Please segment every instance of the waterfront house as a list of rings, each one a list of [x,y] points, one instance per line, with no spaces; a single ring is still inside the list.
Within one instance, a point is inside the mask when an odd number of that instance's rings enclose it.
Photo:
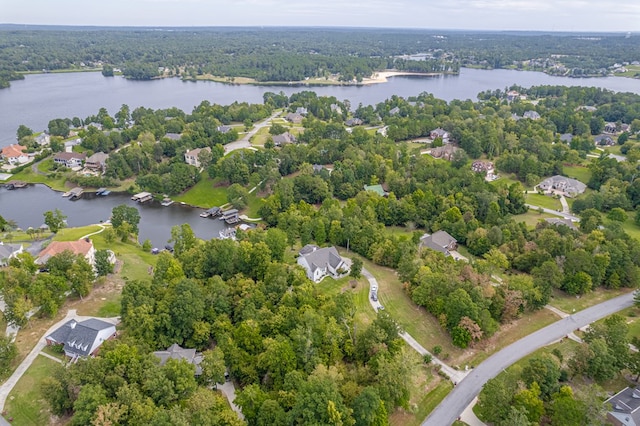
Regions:
[[[198,168],[201,166],[199,158],[199,154],[204,150],[211,152],[211,148],[207,147],[203,148],[198,148],[191,150],[187,151],[185,154],[185,162],[190,165],[192,165]]]
[[[86,154],[82,153],[68,152],[57,153],[54,157],[54,163],[70,168],[82,166],[83,161],[86,159]]]
[[[85,167],[92,169],[98,169],[104,171],[106,168],[106,162],[110,155],[102,152],[98,152],[87,158],[85,162]]]
[[[29,160],[28,154],[24,152],[27,148],[18,144],[9,144],[11,145],[2,148],[0,156],[6,162],[12,165],[23,164],[28,162]]]
[[[73,359],[81,358],[89,356],[95,356],[102,344],[106,341],[116,336],[116,328],[114,324],[95,318],[92,318],[79,322],[73,319],[68,321],[50,334],[45,337],[47,345],[63,345],[63,349],[66,356]]]
[[[96,250],[90,238],[80,239],[81,240],[63,242],[59,241],[53,241],[45,248],[41,251],[36,258],[35,263],[39,265],[44,265],[52,257],[65,251],[69,251],[76,255],[83,256],[91,266],[95,266],[95,254]]]
[[[50,141],[50,135],[45,132],[43,132],[34,138],[34,139],[37,144],[41,146],[49,145]]]

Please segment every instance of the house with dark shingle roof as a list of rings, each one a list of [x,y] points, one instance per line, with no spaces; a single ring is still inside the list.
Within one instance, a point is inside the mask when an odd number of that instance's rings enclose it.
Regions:
[[[292,134],[288,132],[278,135],[276,135],[272,136],[272,142],[273,140],[275,146],[280,146],[289,143],[294,143],[297,141],[296,137]]]
[[[334,247],[318,248],[313,249],[313,246],[306,246],[300,252],[297,262],[300,265],[306,270],[307,277],[314,282],[319,282],[327,276],[338,278],[349,271],[349,267]]]
[[[571,133],[567,133],[560,135],[559,140],[564,143],[569,144],[572,142],[573,136]]]
[[[285,116],[285,118],[286,120],[292,123],[297,124],[301,123],[304,118],[301,114],[295,113],[290,113]]]
[[[615,142],[611,136],[602,134],[594,137],[594,141],[596,145],[603,146],[611,146],[615,145]]]
[[[105,341],[115,337],[116,333],[116,328],[114,324],[95,318],[92,318],[79,322],[73,319],[67,322],[47,336],[45,338],[47,345],[63,345],[65,355],[73,359],[95,355],[101,346]]]
[[[616,426],[640,426],[640,390],[627,387],[604,402],[607,404],[607,421]]]
[[[420,246],[421,248],[425,247],[442,253],[446,256],[450,256],[452,251],[457,250],[457,240],[445,231],[440,230],[432,234],[424,234],[420,239]]]
[[[227,125],[221,125],[216,128],[217,131],[223,134],[225,134],[232,130],[232,127]]]
[[[200,365],[203,359],[203,354],[193,349],[187,349],[183,348],[177,344],[173,344],[166,350],[153,352],[153,355],[159,359],[161,366],[165,365],[169,359],[184,360],[194,365],[195,367],[195,375],[198,376],[202,374],[202,369]]]
[[[106,168],[106,162],[110,155],[103,152],[97,152],[86,159],[85,163],[85,167],[93,169],[100,169],[104,171]]]

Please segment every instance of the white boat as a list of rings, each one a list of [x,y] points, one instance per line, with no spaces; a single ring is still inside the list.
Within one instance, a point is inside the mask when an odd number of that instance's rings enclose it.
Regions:
[[[169,198],[164,198],[161,203],[162,206],[169,206],[173,204],[175,202]]]

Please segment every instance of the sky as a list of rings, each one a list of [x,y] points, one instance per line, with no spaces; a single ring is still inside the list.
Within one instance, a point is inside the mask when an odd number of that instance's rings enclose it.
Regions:
[[[107,1],[87,0],[0,0],[0,23],[55,25],[136,26],[328,26],[445,29],[510,30],[599,32],[620,31],[640,32],[640,0],[380,0],[111,0]]]

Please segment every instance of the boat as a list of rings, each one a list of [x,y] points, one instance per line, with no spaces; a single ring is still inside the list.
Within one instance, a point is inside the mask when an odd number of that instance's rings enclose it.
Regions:
[[[166,207],[171,205],[175,202],[174,201],[167,197],[166,197],[162,200],[161,205]]]
[[[110,194],[112,192],[109,190],[105,190],[103,191],[98,195],[105,196],[106,196]]]
[[[143,192],[136,194],[130,198],[134,201],[142,203],[150,200],[154,197],[151,193],[147,192]]]
[[[103,192],[108,190],[105,188],[100,188],[96,190],[96,195],[102,195]]]
[[[70,193],[72,192],[68,191],[64,193],[63,192],[62,197],[68,197],[72,194]]]

